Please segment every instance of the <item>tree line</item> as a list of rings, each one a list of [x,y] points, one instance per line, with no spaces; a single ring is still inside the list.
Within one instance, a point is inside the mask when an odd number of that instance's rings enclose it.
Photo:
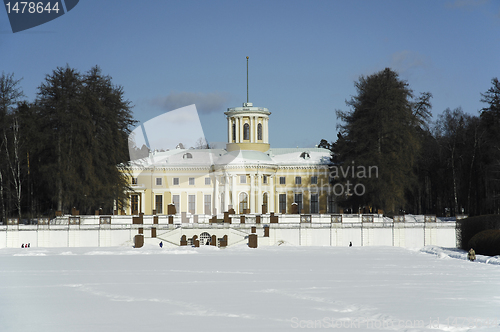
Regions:
[[[336,142],[321,140],[320,146],[332,150],[332,161],[337,165],[378,166],[377,176],[356,178],[355,174],[332,178],[332,185],[349,181],[364,184],[363,195],[347,194],[336,198],[339,205],[354,212],[383,210],[387,214],[403,213],[449,215],[465,214],[472,215],[500,213],[500,97],[500,84],[497,78],[492,79],[490,89],[480,95],[485,106],[476,116],[459,109],[446,109],[433,122],[430,114],[432,94],[427,92],[416,95],[406,81],[400,79],[395,71],[387,69],[366,77],[362,76],[355,84],[357,94],[347,101],[348,111],[336,110],[339,122]],[[101,208],[104,213],[111,213],[115,207],[119,209],[126,204],[126,191],[130,188],[127,180],[128,138],[135,121],[132,116],[131,103],[124,98],[123,88],[114,84],[97,66],[83,73],[67,66],[57,68],[39,85],[35,101],[25,100],[19,79],[10,73],[0,75],[0,219],[3,223],[9,217],[30,218],[43,215],[53,216],[57,210],[67,214],[74,207],[87,215]]]
[[[32,102],[25,100],[20,81],[11,73],[0,75],[0,218],[4,223],[7,217],[31,218],[42,215],[53,216],[57,210],[67,214],[74,207],[82,213],[90,214],[99,209],[111,214],[116,202],[119,206],[125,204],[126,198],[125,191],[128,187],[126,163],[129,159],[128,148],[128,136],[135,121],[132,116],[131,103],[124,98],[123,88],[112,83],[111,77],[104,75],[98,65],[83,74],[67,66],[57,68],[38,86],[36,99]]]
[[[319,146],[332,150],[332,161],[337,165],[378,166],[378,177],[370,178],[337,177],[331,179],[333,185],[348,181],[361,183],[366,190],[364,195],[346,194],[337,198],[340,206],[353,212],[363,211],[376,212],[381,209],[387,214],[435,214],[439,216],[500,214],[500,84],[497,78],[491,79],[492,86],[482,94],[480,99],[485,105],[477,115],[471,115],[460,108],[444,110],[433,122],[430,114],[432,93],[427,92],[415,95],[406,81],[400,79],[395,70],[387,69],[366,77],[362,76],[355,84],[357,94],[347,101],[348,111],[336,110],[339,121],[337,139],[333,143],[322,139]]]

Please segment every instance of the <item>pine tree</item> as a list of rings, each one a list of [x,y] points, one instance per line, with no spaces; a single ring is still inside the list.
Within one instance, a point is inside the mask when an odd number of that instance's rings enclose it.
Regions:
[[[482,94],[481,102],[487,103],[489,105],[482,109],[480,117],[481,121],[481,125],[485,132],[485,144],[483,148],[483,161],[485,169],[484,179],[486,207],[486,212],[491,213],[500,213],[500,124],[500,83],[497,77],[491,80],[492,86],[486,93]]]
[[[334,161],[338,163],[340,167],[354,166],[357,171],[362,168],[378,167],[378,174],[355,173],[354,177],[350,174],[337,180],[345,185],[347,181],[363,184],[365,191],[363,195],[352,194],[345,197],[340,203],[345,207],[351,207],[355,210],[365,207],[380,208],[387,212],[396,213],[405,206],[405,192],[415,184],[416,179],[414,168],[420,148],[420,137],[417,131],[426,125],[429,113],[431,93],[422,94],[417,100],[413,100],[413,93],[406,82],[398,78],[398,74],[387,67],[386,69],[367,77],[361,77],[355,84],[358,94],[345,103],[352,108],[347,112],[337,110],[337,117],[343,122],[339,126],[340,132],[333,148]]]
[[[57,68],[52,74],[47,76],[45,82],[40,86],[36,105],[40,135],[38,140],[43,143],[38,146],[36,157],[39,165],[38,173],[43,182],[39,184],[48,192],[58,211],[67,211],[74,207],[86,213],[102,208],[111,213],[114,199],[123,204],[125,200],[125,191],[128,187],[125,164],[128,160],[128,137],[131,126],[136,122],[132,119],[130,102],[124,100],[122,88],[113,85],[110,77],[102,75],[99,68],[95,67],[83,75],[68,66],[64,68]],[[122,170],[117,168],[121,164]]]
[[[127,163],[129,159],[128,142],[131,127],[136,123],[131,114],[131,107],[130,102],[124,99],[122,87],[113,85],[109,76],[103,76],[100,68],[96,66],[87,72],[84,79],[83,100],[85,107],[89,110],[92,123],[91,130],[92,130],[89,157],[92,161],[92,165],[95,175],[89,185],[92,199],[86,204],[108,210],[113,209],[111,204],[115,199],[119,206],[124,206],[126,199],[124,189],[128,188],[127,171]]]
[[[72,202],[75,194],[72,190],[75,186],[78,176],[75,168],[80,160],[76,159],[82,154],[75,145],[83,146],[85,137],[81,137],[75,132],[80,131],[85,132],[86,121],[81,121],[83,111],[81,105],[80,95],[82,86],[81,81],[81,75],[75,70],[68,66],[64,68],[58,67],[51,75],[47,75],[45,81],[39,87],[38,97],[36,102],[39,108],[39,130],[42,135],[43,142],[37,151],[38,163],[40,167],[40,177],[47,188],[56,204],[57,211],[63,211],[63,208]]]

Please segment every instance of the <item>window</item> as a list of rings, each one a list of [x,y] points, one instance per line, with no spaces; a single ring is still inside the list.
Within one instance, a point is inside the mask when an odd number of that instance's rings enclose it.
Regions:
[[[205,232],[204,232],[200,234],[199,241],[200,245],[210,245],[211,243],[211,237],[209,233]]]
[[[180,195],[173,195],[172,198],[172,202],[174,205],[176,209],[176,212],[179,213],[180,213]]]
[[[268,208],[267,210],[268,204],[268,195],[269,194],[265,193],[263,195],[263,206],[265,206],[267,212]]]
[[[156,195],[155,198],[155,205],[156,213],[158,214],[162,214],[162,200],[163,196],[161,195]]]
[[[179,178],[173,178],[173,185],[179,185]]]
[[[329,195],[328,198],[328,212],[331,213],[335,213],[336,211],[335,200],[335,196],[333,195]]]
[[[138,178],[132,178],[132,183],[133,185],[137,185],[138,183]]]
[[[301,177],[295,177],[295,184],[297,185],[301,185]]]
[[[193,157],[191,153],[186,153],[183,155],[183,159],[192,159]]]
[[[279,179],[279,183],[282,185],[286,184],[286,178],[284,177],[280,177]]]
[[[308,152],[302,152],[300,156],[301,158],[306,159],[310,159],[310,156]]]
[[[240,202],[239,209],[239,213],[242,214],[244,213],[247,208],[248,210],[248,196],[245,192],[241,192],[239,196]]]
[[[295,194],[295,198],[294,202],[298,204],[298,213],[300,214],[302,210],[302,194]]]
[[[279,194],[279,213],[286,213],[286,194]]]
[[[132,214],[137,214],[139,213],[139,209],[138,206],[139,200],[138,195],[132,195],[131,198],[131,210]]]
[[[267,175],[263,175],[263,184],[267,184],[268,182],[268,176]]]
[[[188,198],[188,212],[192,214],[195,214],[195,195],[189,195]]]
[[[189,178],[189,185],[195,185],[195,178]]]
[[[156,185],[157,185],[161,186],[162,184],[162,178],[156,178]]]
[[[205,185],[211,185],[211,181],[210,177],[206,177],[205,180]]]
[[[204,195],[204,213],[207,215],[211,215],[211,195]]]
[[[246,175],[240,175],[240,183],[242,184],[246,184]]]
[[[312,176],[310,180],[310,183],[313,184],[317,184],[317,180],[318,180],[317,176]]]
[[[243,139],[245,140],[249,140],[250,138],[250,127],[248,123],[245,123],[243,128],[244,130],[244,135]]]
[[[220,211],[225,211],[225,199],[224,195],[225,197],[224,193],[221,193],[220,196],[220,202],[221,206],[220,207]]]
[[[316,194],[311,194],[310,205],[310,213],[319,213],[319,196],[316,192]]]
[[[261,140],[262,140],[262,124],[259,123],[257,128],[258,134],[257,132],[258,138],[256,139]]]
[[[234,122],[232,125],[232,141],[235,142],[236,142],[236,126]]]

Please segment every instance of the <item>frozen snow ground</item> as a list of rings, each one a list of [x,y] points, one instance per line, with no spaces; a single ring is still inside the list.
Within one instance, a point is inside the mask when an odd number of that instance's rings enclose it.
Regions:
[[[464,251],[431,247],[415,250],[393,247],[297,247],[287,246],[258,248],[234,247],[221,250],[213,247],[164,249],[149,245],[141,249],[125,248],[56,248],[0,249],[0,331],[75,332],[120,331],[288,331],[306,328],[354,331],[500,331],[500,268],[497,257],[485,264],[464,260]]]

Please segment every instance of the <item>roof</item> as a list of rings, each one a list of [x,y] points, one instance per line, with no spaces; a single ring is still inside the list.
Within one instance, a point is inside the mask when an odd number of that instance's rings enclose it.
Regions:
[[[331,164],[331,154],[330,150],[323,148],[273,148],[268,151],[270,156],[277,164],[282,165],[327,165]]]
[[[217,165],[258,165],[281,166],[302,166],[325,165],[331,164],[330,157],[330,151],[323,148],[274,148],[264,152],[249,150],[240,150],[228,152],[224,149],[178,149],[166,151],[150,153],[149,157],[129,162],[131,166],[146,167],[152,166],[163,167],[199,167]]]

